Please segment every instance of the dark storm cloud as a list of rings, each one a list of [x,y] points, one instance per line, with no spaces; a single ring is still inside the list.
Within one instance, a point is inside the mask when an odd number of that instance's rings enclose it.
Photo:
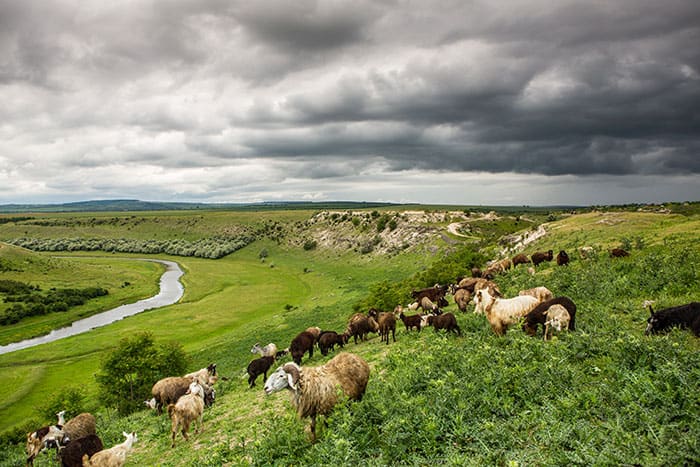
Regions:
[[[223,199],[232,176],[230,193],[264,193],[263,185],[282,197],[281,183],[307,184],[312,197],[329,189],[309,185],[356,175],[355,184],[371,172],[377,179],[424,171],[445,175],[465,172],[512,175],[556,177],[672,177],[700,173],[700,3],[694,0],[550,1],[546,0],[476,1],[317,1],[144,0],[124,3],[28,0],[20,2],[0,0],[0,163],[0,183],[21,190],[75,191],[88,180],[85,192],[118,191],[120,176],[109,178],[109,169],[142,177],[123,190],[132,194],[150,183],[174,184],[178,187],[148,187],[148,193],[181,192],[199,200],[209,189]],[[65,169],[80,171],[74,180],[55,180]]]

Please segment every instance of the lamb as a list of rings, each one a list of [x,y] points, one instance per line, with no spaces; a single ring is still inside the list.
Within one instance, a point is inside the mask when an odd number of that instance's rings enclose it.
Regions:
[[[531,262],[529,258],[524,254],[520,253],[512,257],[511,260],[513,267],[514,267],[520,264],[526,264]]]
[[[519,292],[519,296],[523,296],[527,295],[532,296],[536,298],[541,302],[548,300],[551,300],[554,296],[550,290],[543,286],[539,286],[531,289],[523,290]]]
[[[354,337],[355,344],[357,344],[358,335],[361,340],[366,340],[366,335],[370,332],[379,332],[379,325],[373,317],[365,315],[362,313],[355,313],[350,319],[345,333],[348,337]]]
[[[162,412],[162,407],[171,404],[176,403],[178,399],[186,393],[194,378],[178,377],[167,377],[160,380],[153,385],[152,390],[153,401],[156,409],[160,415]],[[204,389],[205,399],[205,405],[209,407],[215,402],[216,393],[214,389],[206,385],[201,385]],[[148,403],[150,407],[153,403]]]
[[[218,378],[216,371],[216,363],[212,363],[205,368],[203,368],[195,372],[184,375],[185,378],[196,378],[200,385],[205,385],[210,386],[214,384]]]
[[[561,266],[568,265],[570,260],[568,254],[563,250],[559,250],[561,251],[557,254],[556,261],[558,266]]]
[[[125,441],[108,449],[102,450],[97,452],[89,457],[86,453],[83,457],[83,466],[88,467],[92,466],[99,467],[120,467],[124,465],[128,453],[132,448],[133,444],[138,440],[137,434],[134,432],[129,433],[123,432],[123,434],[126,438]]]
[[[66,446],[58,449],[62,467],[83,467],[83,455],[91,456],[105,448],[101,440],[96,434],[92,434],[70,441]]]
[[[312,441],[316,441],[316,417],[320,415],[327,415],[337,403],[342,389],[342,394],[352,400],[360,400],[365,392],[370,373],[370,368],[366,361],[354,354],[343,352],[336,356],[324,365],[317,367],[307,367],[301,368],[293,363],[288,363],[280,367],[270,376],[265,384],[265,393],[269,395],[287,388],[292,394],[292,402],[301,418],[307,417],[311,419],[310,429]]]
[[[248,381],[250,389],[255,386],[255,381],[259,375],[263,374],[265,379],[267,379],[267,372],[270,368],[275,360],[275,356],[263,356],[253,360],[248,364],[247,368],[247,372],[249,376]]]
[[[436,333],[440,329],[445,329],[448,333],[453,330],[457,335],[461,335],[461,330],[457,323],[456,318],[452,313],[448,312],[438,316],[429,316],[427,321],[429,325],[432,325]]]
[[[567,329],[569,324],[570,318],[569,314],[566,308],[563,305],[553,304],[545,313],[547,320],[545,323],[544,340],[548,340],[547,338],[550,326],[559,332],[563,329]]]
[[[329,350],[333,350],[336,344],[343,349],[345,343],[347,343],[348,339],[348,335],[344,334],[339,334],[334,331],[323,331],[318,340],[318,346],[320,350],[322,355],[326,356]]]
[[[379,332],[381,337],[380,341],[382,342],[386,341],[387,346],[389,343],[389,333],[391,332],[392,337],[394,342],[396,342],[395,336],[396,324],[396,319],[393,313],[386,312],[380,314],[378,318]]]
[[[255,343],[251,349],[251,353],[256,353],[263,357],[268,356],[272,356],[276,357],[278,351],[277,346],[273,343],[269,343],[263,347],[259,343]]]
[[[568,323],[568,331],[575,331],[575,320],[577,308],[574,302],[569,298],[564,296],[560,296],[540,303],[525,316],[525,322],[522,327],[523,331],[530,336],[535,336],[538,329],[538,325],[542,325],[544,330],[547,319],[547,315],[545,314],[550,307],[554,305],[561,305],[566,309],[569,315],[570,319]]]
[[[492,297],[486,289],[478,290],[474,299],[476,305],[475,309],[485,313],[493,331],[498,336],[504,335],[509,325],[513,324],[520,318],[532,310],[539,302],[535,297],[527,295],[506,299],[496,297]]]
[[[553,257],[553,251],[549,249],[546,253],[542,252],[536,252],[531,255],[531,259],[534,266],[536,266],[545,261],[552,261]]]
[[[688,328],[693,332],[696,337],[700,337],[700,302],[692,302],[687,304],[664,309],[654,312],[650,304],[649,307],[651,316],[647,319],[647,326],[645,331],[645,335],[654,334],[668,330],[673,327],[678,327],[682,329]]]
[[[289,348],[294,362],[300,365],[304,353],[309,352],[309,358],[312,358],[313,354],[313,349],[315,344],[316,338],[313,334],[307,331],[302,331],[292,340]]]
[[[414,326],[419,333],[421,329],[422,314],[419,314],[408,316],[405,315],[401,309],[399,316],[405,327],[407,332]]]
[[[196,421],[197,423],[196,433],[201,432],[204,406],[204,392],[202,387],[197,381],[193,381],[190,385],[187,393],[178,399],[177,403],[168,405],[168,413],[171,419],[171,426],[172,442],[171,447],[175,447],[175,440],[179,426],[181,428],[181,433],[187,441],[190,424]]]

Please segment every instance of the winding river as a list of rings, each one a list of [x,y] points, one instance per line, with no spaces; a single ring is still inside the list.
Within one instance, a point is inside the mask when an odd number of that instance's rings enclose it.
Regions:
[[[116,308],[76,321],[69,326],[54,330],[45,335],[5,345],[0,347],[0,354],[8,353],[83,333],[95,328],[107,325],[126,317],[148,310],[174,304],[181,298],[185,290],[179,279],[184,274],[178,264],[172,261],[148,259],[135,259],[139,261],[150,261],[163,264],[166,268],[160,279],[160,290],[157,295],[134,303],[122,305]]]

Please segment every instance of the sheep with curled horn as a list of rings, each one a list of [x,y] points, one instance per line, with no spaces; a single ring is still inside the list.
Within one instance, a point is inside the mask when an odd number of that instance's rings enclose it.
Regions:
[[[314,367],[301,367],[294,363],[287,363],[278,368],[266,381],[264,389],[267,395],[286,389],[290,391],[293,403],[300,418],[311,418],[310,428],[312,441],[316,441],[316,418],[320,415],[326,415],[331,412],[341,396],[346,397],[351,400],[360,400],[365,392],[370,373],[370,368],[366,361],[354,354],[344,352],[339,354],[322,366]]]

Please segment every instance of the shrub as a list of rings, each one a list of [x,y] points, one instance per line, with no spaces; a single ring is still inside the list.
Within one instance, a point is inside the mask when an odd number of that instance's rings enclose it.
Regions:
[[[100,371],[95,377],[99,387],[100,399],[109,407],[115,407],[120,414],[127,414],[143,408],[143,400],[150,398],[150,391],[153,384],[162,377],[184,374],[186,366],[187,357],[181,345],[174,342],[156,345],[151,333],[145,332],[122,339],[116,349],[106,355],[101,365]]]

